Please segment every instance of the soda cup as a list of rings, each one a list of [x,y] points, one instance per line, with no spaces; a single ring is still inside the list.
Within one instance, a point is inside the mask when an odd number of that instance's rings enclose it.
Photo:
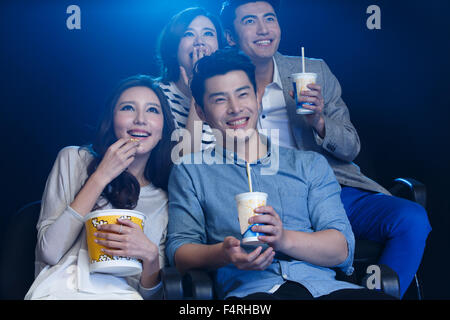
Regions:
[[[243,237],[242,242],[247,245],[258,245],[263,243],[258,240],[258,236],[265,234],[261,233],[254,232],[250,229],[255,225],[260,225],[256,224],[249,225],[248,221],[251,216],[258,215],[253,211],[258,207],[267,205],[266,204],[268,194],[260,192],[248,192],[236,195],[235,198],[237,204],[240,227],[241,233]]]
[[[292,81],[293,81],[294,93],[297,108],[296,109],[296,114],[311,114],[315,112],[305,108],[303,108],[303,104],[311,104],[304,102],[299,102],[299,98],[301,97],[301,91],[306,91],[311,90],[306,86],[310,84],[315,84],[317,79],[317,73],[296,73],[291,75]]]

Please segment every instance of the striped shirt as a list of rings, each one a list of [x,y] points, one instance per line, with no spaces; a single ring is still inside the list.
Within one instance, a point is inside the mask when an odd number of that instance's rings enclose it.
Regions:
[[[174,117],[175,122],[175,126],[177,129],[182,128],[186,128],[191,102],[190,98],[186,97],[177,87],[174,82],[160,82],[159,85],[167,98],[169,103],[170,108]],[[212,130],[208,124],[204,122],[202,129],[202,150],[209,148],[214,145],[215,139]]]

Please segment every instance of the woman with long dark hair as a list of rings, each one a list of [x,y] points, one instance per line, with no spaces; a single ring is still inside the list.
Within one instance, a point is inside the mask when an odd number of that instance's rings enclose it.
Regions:
[[[191,144],[193,151],[204,150],[213,144],[215,140],[211,129],[208,124],[202,123],[195,110],[189,83],[195,63],[204,56],[209,55],[224,46],[224,38],[220,21],[213,15],[204,9],[199,7],[185,9],[173,16],[160,34],[158,46],[158,56],[161,67],[161,81],[160,85],[168,99],[175,121],[176,128],[188,129],[195,142]],[[202,126],[202,136],[194,137],[194,121],[199,121]]]
[[[118,86],[107,104],[92,145],[81,147],[66,147],[60,151],[47,181],[43,196],[40,217],[37,225],[38,239],[36,250],[36,278],[25,299],[153,299],[162,297],[162,293],[159,272],[165,263],[164,246],[168,218],[167,205],[167,182],[171,167],[171,134],[174,129],[174,122],[166,99],[159,87],[150,77],[140,75],[125,79]],[[99,244],[105,247],[104,254],[137,259],[142,262],[142,273],[138,276],[120,277],[109,274],[89,273],[84,217],[96,209],[136,209],[145,215],[147,221],[143,230],[136,224],[128,220],[118,220],[116,224],[103,225],[96,236]]]

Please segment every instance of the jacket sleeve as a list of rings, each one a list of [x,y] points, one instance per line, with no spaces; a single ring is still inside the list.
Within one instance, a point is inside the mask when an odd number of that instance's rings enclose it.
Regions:
[[[358,156],[361,147],[359,137],[357,132],[350,120],[350,116],[349,111],[345,103],[341,97],[341,87],[338,81],[325,62],[321,60],[321,67],[324,80],[322,91],[324,103],[325,136],[323,140],[315,133],[316,142],[330,154],[339,159],[347,162],[351,162]]]

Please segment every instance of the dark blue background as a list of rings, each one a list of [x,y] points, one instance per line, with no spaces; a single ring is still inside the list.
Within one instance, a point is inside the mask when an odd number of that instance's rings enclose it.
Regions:
[[[357,162],[365,173],[387,187],[394,177],[414,177],[428,186],[428,210],[433,230],[429,238],[421,270],[426,297],[431,299],[450,298],[449,287],[450,281],[446,275],[449,259],[450,232],[449,201],[447,183],[450,179],[448,154],[450,133],[449,125],[450,25],[450,2],[446,0],[410,1],[322,0],[306,1],[284,0],[280,15],[282,31],[281,53],[298,56],[302,45],[309,57],[324,58],[342,85],[343,95],[362,141],[362,150]],[[155,59],[155,44],[160,31],[172,15],[188,6],[201,5],[214,12],[218,12],[219,1],[107,1],[103,0],[43,1],[14,0],[0,3],[1,136],[1,185],[2,221],[5,226],[10,216],[25,203],[41,198],[46,179],[58,151],[64,146],[85,144],[90,141],[100,109],[115,84],[122,78],[139,73],[157,75],[159,70]],[[382,14],[382,30],[366,29],[367,7],[373,4],[380,5]],[[66,7],[76,3],[81,9],[81,30],[67,30],[66,25]]]

